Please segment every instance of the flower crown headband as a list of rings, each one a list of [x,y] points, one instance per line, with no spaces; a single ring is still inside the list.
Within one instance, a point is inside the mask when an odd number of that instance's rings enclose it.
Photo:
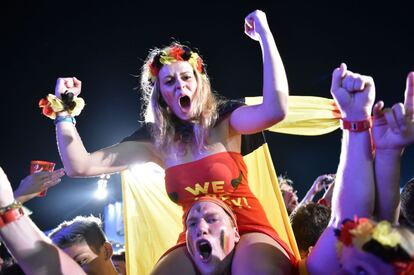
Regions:
[[[149,74],[149,80],[151,83],[155,83],[155,81],[158,76],[159,72],[163,65],[167,65],[179,61],[186,61],[190,63],[194,69],[196,69],[200,74],[205,75],[205,67],[201,58],[196,52],[192,51],[189,47],[176,44],[167,48],[162,50],[157,54],[147,63]]]
[[[397,231],[393,229],[391,224],[387,221],[382,221],[377,223],[365,218],[356,218],[353,220],[348,219],[344,220],[340,228],[334,230],[338,240],[337,247],[338,253],[342,252],[343,245],[348,246],[353,246],[361,250],[372,254],[379,258],[385,262],[394,265],[397,274],[413,274],[409,272],[414,272],[414,255],[409,255],[409,252],[405,249],[401,234]]]

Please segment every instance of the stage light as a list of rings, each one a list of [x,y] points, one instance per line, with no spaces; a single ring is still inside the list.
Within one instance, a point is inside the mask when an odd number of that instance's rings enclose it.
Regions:
[[[108,195],[107,186],[108,179],[110,178],[110,175],[101,175],[99,181],[98,179],[97,185],[98,185],[94,195],[97,199],[101,200],[105,199]]]

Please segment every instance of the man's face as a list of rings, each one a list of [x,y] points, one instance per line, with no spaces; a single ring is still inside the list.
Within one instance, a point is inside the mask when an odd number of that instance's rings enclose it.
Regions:
[[[214,203],[210,202],[199,202],[192,207],[188,215],[186,222],[187,229],[186,233],[188,250],[192,257],[197,267],[202,274],[211,274],[223,267],[224,260],[233,250],[240,238],[237,229],[233,224],[231,219],[225,211],[221,207]]]
[[[290,185],[286,183],[282,183],[280,188],[282,193],[285,204],[288,211],[288,213],[290,213],[295,209],[298,204],[298,198],[296,192],[291,185]]]
[[[104,246],[101,247],[100,251],[95,252],[93,248],[92,248],[85,242],[81,242],[68,247],[62,250],[78,263],[87,274],[104,274],[108,272],[107,266],[105,263],[106,259]]]

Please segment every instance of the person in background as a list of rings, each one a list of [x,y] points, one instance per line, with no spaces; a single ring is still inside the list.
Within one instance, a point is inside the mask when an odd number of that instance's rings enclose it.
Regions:
[[[407,86],[404,104],[396,104],[390,109],[383,109],[384,104],[381,100],[373,107],[374,123],[371,122],[371,112],[375,96],[375,87],[373,78],[348,71],[345,63],[333,71],[331,92],[341,113],[343,134],[341,153],[333,195],[331,220],[306,260],[306,266],[309,274],[414,274],[414,234],[402,226],[393,225],[394,217],[398,204],[396,200],[399,194],[399,172],[399,160],[404,147],[414,142],[414,73],[410,73],[407,78]],[[373,220],[374,214],[378,217],[389,217],[378,221]],[[375,174],[374,171],[374,156],[375,158]]]
[[[102,223],[100,219],[93,216],[78,216],[69,221],[64,221],[49,233],[49,237],[53,242],[82,267],[86,274],[90,274],[113,275],[118,274],[113,264],[111,259],[113,252],[112,245],[108,242],[104,233],[101,227]]]
[[[309,202],[300,206],[299,206],[291,213],[290,217],[290,221],[300,253],[302,259],[306,258],[327,226],[330,220],[331,212],[330,208],[324,205],[317,203],[313,202]]]
[[[329,207],[330,203],[330,199],[333,189],[333,184],[335,180],[335,174],[325,174],[318,177],[314,182],[311,187],[307,192],[303,199],[299,203],[299,199],[297,195],[297,190],[295,190],[293,181],[286,176],[281,175],[278,177],[279,185],[284,201],[288,214],[289,216],[298,207],[312,201],[316,195],[322,191],[326,191],[323,196],[319,202]]]
[[[299,204],[297,193],[297,190],[294,189],[292,180],[285,176],[279,176],[278,179],[279,185],[288,214],[289,216]]]

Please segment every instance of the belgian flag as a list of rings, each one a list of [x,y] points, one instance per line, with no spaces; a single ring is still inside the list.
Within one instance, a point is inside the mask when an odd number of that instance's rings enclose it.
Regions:
[[[147,163],[122,172],[122,180],[125,234],[127,269],[128,274],[149,274],[158,260],[165,251],[175,245],[177,237],[182,230],[182,209],[170,200],[165,190],[164,171],[158,165]],[[248,170],[248,182],[252,191],[260,201],[265,210],[268,219],[280,237],[290,248],[297,260],[300,260],[300,256],[277,180],[277,176],[263,132],[252,135],[242,136],[242,154]],[[339,113],[332,99],[306,96],[289,96],[289,103],[288,118],[266,130],[274,132],[297,135],[307,135],[312,136],[326,134],[339,128]],[[231,111],[242,104],[253,105],[261,103],[263,97],[249,97],[239,101],[230,101],[227,107],[223,110],[224,114]],[[150,135],[143,125],[139,130],[122,141],[148,139]]]

